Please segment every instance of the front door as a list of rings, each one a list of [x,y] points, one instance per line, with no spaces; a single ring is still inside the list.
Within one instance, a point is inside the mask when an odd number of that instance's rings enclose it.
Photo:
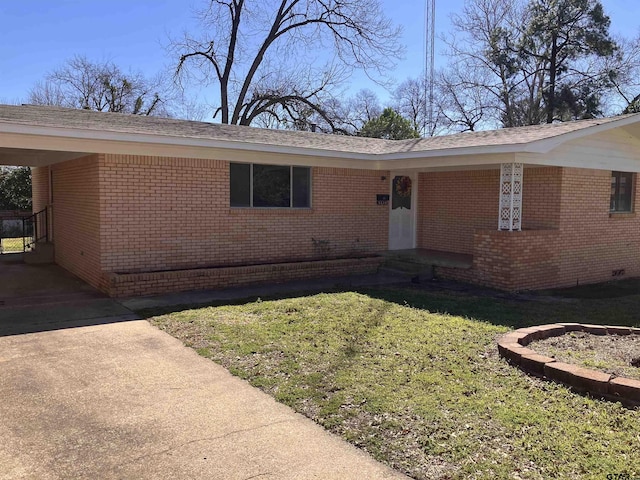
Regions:
[[[391,191],[389,231],[389,250],[411,249],[416,247],[415,239],[415,235],[417,179],[417,175],[399,174],[391,174]]]

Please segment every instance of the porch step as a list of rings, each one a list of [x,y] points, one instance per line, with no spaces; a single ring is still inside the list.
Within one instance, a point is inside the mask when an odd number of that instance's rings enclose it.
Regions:
[[[41,242],[35,244],[33,250],[24,253],[24,262],[28,264],[49,264],[54,262],[54,244],[49,242]]]
[[[384,252],[383,255],[389,260],[394,260],[438,267],[443,267],[464,269],[468,269],[472,268],[473,262],[473,256],[468,254],[464,254],[426,249],[409,249],[405,250],[396,250]]]
[[[416,283],[433,279],[433,266],[428,264],[418,263],[408,260],[402,260],[395,258],[389,258],[383,263],[379,269],[379,272],[389,273],[402,276]]]

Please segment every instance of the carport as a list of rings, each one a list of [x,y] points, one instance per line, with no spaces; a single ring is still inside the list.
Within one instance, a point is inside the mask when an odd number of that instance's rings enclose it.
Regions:
[[[0,330],[10,324],[28,324],[31,318],[45,321],[52,316],[47,313],[66,308],[82,307],[106,298],[103,294],[60,266],[55,251],[54,203],[52,184],[52,166],[86,156],[87,152],[63,150],[61,140],[42,135],[26,134],[20,127],[0,119],[0,166],[26,166],[32,168],[32,184],[33,216],[28,220],[35,244],[26,250],[33,250],[24,254],[15,252],[22,248],[13,248],[11,252],[0,254]],[[83,198],[75,192],[60,192],[60,197],[82,204]],[[83,313],[79,311],[73,318],[81,316],[96,316],[97,311]],[[75,221],[74,215],[67,215],[67,223]]]
[[[28,305],[40,305],[56,303],[65,301],[82,300],[105,296],[92,287],[55,264],[27,264],[21,260],[21,255],[2,255],[0,259],[0,306],[5,307]]]
[[[54,264],[31,265],[24,262],[17,255],[1,255],[0,260],[0,337],[4,336],[113,322],[133,319],[137,317],[121,305],[62,268]]]

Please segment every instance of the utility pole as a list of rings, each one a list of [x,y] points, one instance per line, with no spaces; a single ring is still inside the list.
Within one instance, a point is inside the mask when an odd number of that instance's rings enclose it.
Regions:
[[[425,82],[424,86],[425,90],[424,94],[425,98],[424,106],[425,110],[424,114],[425,120],[424,130],[423,134],[430,137],[433,133],[434,115],[434,92],[435,70],[434,59],[435,61],[435,0],[425,0]]]

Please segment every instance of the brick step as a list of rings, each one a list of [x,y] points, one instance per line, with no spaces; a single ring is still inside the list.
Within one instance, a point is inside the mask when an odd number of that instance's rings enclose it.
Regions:
[[[54,263],[54,244],[49,242],[45,242],[41,243],[36,243],[33,250],[29,251],[24,254],[24,259],[25,263],[30,264],[49,264]]]
[[[473,262],[473,255],[461,254],[452,252],[438,251],[426,249],[408,249],[406,250],[395,250],[383,252],[382,255],[389,261],[395,260],[427,266],[444,267],[453,268],[468,269],[472,268]]]

